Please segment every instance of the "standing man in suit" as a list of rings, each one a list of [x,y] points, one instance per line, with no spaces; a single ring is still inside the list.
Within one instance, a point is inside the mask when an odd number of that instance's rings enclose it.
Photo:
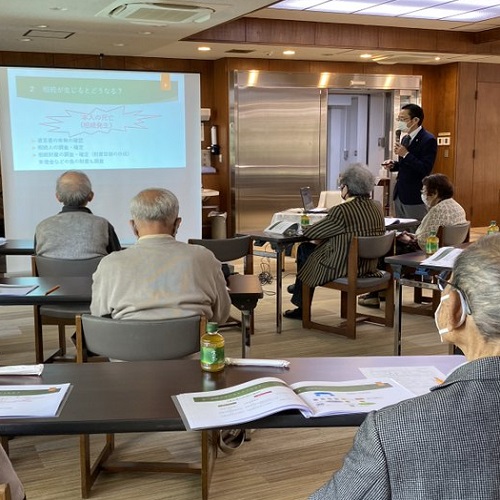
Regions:
[[[401,218],[413,218],[421,221],[428,211],[421,198],[422,180],[432,172],[437,152],[437,143],[436,138],[422,127],[424,116],[423,108],[415,104],[408,104],[403,106],[398,116],[396,130],[400,130],[403,135],[401,142],[395,142],[394,153],[399,156],[397,161],[387,160],[382,165],[388,170],[398,172],[398,176],[394,191],[395,215]]]
[[[430,392],[369,414],[356,435],[352,449],[346,456],[342,467],[329,482],[311,496],[309,500],[407,500],[428,499],[451,500],[498,500],[500,491],[500,418],[500,312],[500,234],[485,236],[467,248],[458,256],[451,277],[439,276],[438,282],[442,291],[440,304],[435,314],[436,326],[442,341],[453,344],[463,351],[467,361],[447,376],[444,382],[431,388]]]

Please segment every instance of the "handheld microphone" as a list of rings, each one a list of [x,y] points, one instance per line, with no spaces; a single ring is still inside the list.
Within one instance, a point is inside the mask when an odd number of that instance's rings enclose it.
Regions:
[[[400,129],[397,129],[395,132],[395,137],[396,143],[400,144],[400,140],[402,132]]]

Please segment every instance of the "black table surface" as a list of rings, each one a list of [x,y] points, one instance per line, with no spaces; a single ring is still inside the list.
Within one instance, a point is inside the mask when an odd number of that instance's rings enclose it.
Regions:
[[[222,372],[214,374],[203,372],[197,360],[184,360],[114,363],[89,363],[85,364],[63,363],[45,365],[42,376],[0,376],[0,385],[26,385],[71,383],[72,388],[59,416],[51,418],[0,419],[0,435],[96,434],[111,432],[147,432],[185,430],[182,420],[170,396],[182,393],[225,388],[257,378],[271,376],[278,377],[289,383],[301,381],[337,381],[364,378],[359,367],[406,366],[435,366],[445,374],[464,361],[463,356],[413,356],[406,357],[290,358],[290,368],[252,367],[227,366]],[[297,411],[292,410],[240,425],[244,428],[277,428],[343,426],[359,425],[365,418],[364,414],[344,415],[306,419]]]
[[[71,303],[78,302],[89,302],[91,298],[92,277],[12,277],[10,278],[0,278],[0,284],[32,286],[36,285],[37,287],[25,295],[12,295],[0,294],[0,305],[33,305],[54,304],[67,302]],[[248,297],[253,298],[262,298],[263,294],[262,288],[257,276],[251,275],[231,275],[228,280],[230,289],[229,292],[232,300],[240,300]],[[47,292],[57,286],[60,287],[46,295]]]

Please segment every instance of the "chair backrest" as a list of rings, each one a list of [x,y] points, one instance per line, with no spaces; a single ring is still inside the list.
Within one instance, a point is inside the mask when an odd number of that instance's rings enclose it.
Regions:
[[[437,235],[439,239],[439,246],[452,246],[461,244],[469,240],[470,232],[470,221],[459,224],[447,226],[441,226],[438,228]]]
[[[318,203],[318,207],[326,208],[330,208],[343,202],[344,201],[341,196],[341,191],[321,191]]]
[[[195,244],[203,246],[212,251],[217,259],[222,262],[227,262],[243,258],[250,254],[251,250],[251,236],[239,236],[237,237],[222,239],[190,239],[187,241],[191,244]]]
[[[388,231],[383,235],[379,236],[361,237],[356,237],[358,248],[358,254],[359,258],[371,259],[383,257],[389,253],[393,249],[394,245],[395,231]]]
[[[198,352],[200,348],[200,336],[206,331],[206,318],[194,313],[189,316],[159,320],[120,320],[93,316],[86,314],[77,317],[76,325],[77,335],[77,362],[83,362],[86,358],[86,351],[109,358],[127,361],[136,361],[177,359]]]
[[[52,258],[36,255],[32,255],[32,275],[44,277],[59,276],[80,277],[91,276],[95,271],[102,257],[103,256],[87,259],[66,259]]]

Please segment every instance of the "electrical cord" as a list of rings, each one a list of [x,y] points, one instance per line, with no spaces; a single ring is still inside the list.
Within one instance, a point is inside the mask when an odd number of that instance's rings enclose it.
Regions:
[[[264,258],[260,266],[261,267],[261,271],[259,275],[258,274],[259,281],[261,285],[272,284],[273,280],[273,277],[270,271],[270,266],[268,262],[264,262]]]

